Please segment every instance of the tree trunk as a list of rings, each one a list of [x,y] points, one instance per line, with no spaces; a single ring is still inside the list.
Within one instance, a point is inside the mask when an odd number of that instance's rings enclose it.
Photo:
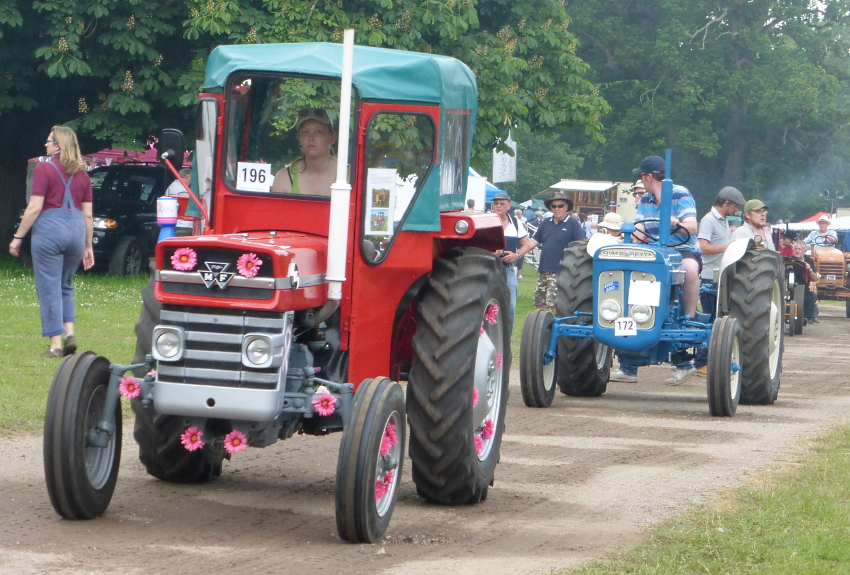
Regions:
[[[0,239],[4,240],[3,250],[11,239],[14,227],[26,203],[27,159],[44,153],[43,142],[49,132],[49,124],[46,130],[32,122],[31,115],[17,110],[0,115],[0,132],[6,136],[0,139]]]
[[[727,107],[726,128],[726,151],[722,185],[739,185],[744,179],[748,153],[751,142],[744,126],[747,114],[747,104],[741,100],[733,99]]]

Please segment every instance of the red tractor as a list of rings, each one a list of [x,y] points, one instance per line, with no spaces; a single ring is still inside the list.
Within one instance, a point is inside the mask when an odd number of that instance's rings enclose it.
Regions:
[[[199,203],[199,236],[168,238],[157,244],[155,269],[137,326],[137,356],[132,365],[115,365],[88,351],[64,359],[53,381],[45,427],[45,467],[50,498],[59,515],[74,519],[95,517],[106,511],[116,482],[121,442],[120,394],[131,397],[140,459],[152,477],[175,482],[205,482],[221,473],[223,460],[248,446],[262,447],[300,433],[319,435],[342,431],[335,490],[337,531],[348,542],[374,542],[383,536],[395,506],[409,424],[409,450],[417,492],[428,500],[450,505],[485,500],[499,456],[508,391],[511,322],[505,267],[492,253],[505,245],[497,216],[462,211],[477,101],[475,78],[465,65],[450,57],[341,45],[320,43],[218,47],[210,56],[199,106],[191,191]],[[272,181],[292,175],[283,167],[306,152],[293,136],[300,115],[324,118],[325,113],[339,135],[337,177],[329,191],[304,193],[308,186],[275,186]],[[164,131],[159,150],[178,164],[182,156],[182,133]]]

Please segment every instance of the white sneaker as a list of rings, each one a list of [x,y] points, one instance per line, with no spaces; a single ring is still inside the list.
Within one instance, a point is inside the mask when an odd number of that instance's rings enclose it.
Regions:
[[[697,370],[692,367],[685,369],[674,369],[672,374],[666,381],[665,379],[665,384],[674,386],[679,385],[689,378],[693,375],[697,373]]]
[[[637,376],[631,375],[626,374],[619,368],[609,376],[609,381],[615,382],[636,383],[637,381]]]

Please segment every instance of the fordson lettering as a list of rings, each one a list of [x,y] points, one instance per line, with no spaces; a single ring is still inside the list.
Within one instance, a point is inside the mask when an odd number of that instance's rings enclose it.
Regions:
[[[613,247],[611,248],[603,248],[599,253],[599,259],[619,259],[642,260],[656,260],[656,255],[653,251],[639,248],[617,247]]]

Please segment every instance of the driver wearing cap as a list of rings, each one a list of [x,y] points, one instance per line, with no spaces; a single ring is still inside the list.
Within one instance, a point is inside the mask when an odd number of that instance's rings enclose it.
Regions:
[[[336,179],[337,159],[331,152],[331,147],[336,141],[337,135],[334,130],[332,121],[324,108],[304,108],[298,112],[295,128],[297,132],[296,137],[302,153],[301,157],[297,158],[289,165],[276,172],[271,189],[271,193],[281,193],[304,194],[318,196],[330,196],[332,185]]]
[[[682,269],[685,273],[681,298],[681,307],[683,314],[695,318],[700,287],[699,277],[702,267],[701,250],[697,239],[698,225],[696,206],[695,201],[687,189],[679,185],[674,185],[672,192],[671,221],[671,242],[682,256]],[[635,240],[649,242],[658,240],[662,183],[666,167],[664,159],[659,156],[649,156],[643,160],[640,166],[632,171],[632,175],[639,175],[645,191],[638,204],[635,220],[636,225]],[[664,382],[669,385],[678,385],[693,375],[696,371],[691,360],[674,365],[673,375]],[[621,358],[620,369],[612,376],[612,380],[629,381],[636,381],[637,367],[626,365]]]
[[[825,215],[821,215],[817,222],[818,226],[818,230],[814,230],[808,235],[804,241],[811,246],[820,247],[826,247],[835,245],[838,241],[836,231],[828,229],[830,222],[829,218]]]

